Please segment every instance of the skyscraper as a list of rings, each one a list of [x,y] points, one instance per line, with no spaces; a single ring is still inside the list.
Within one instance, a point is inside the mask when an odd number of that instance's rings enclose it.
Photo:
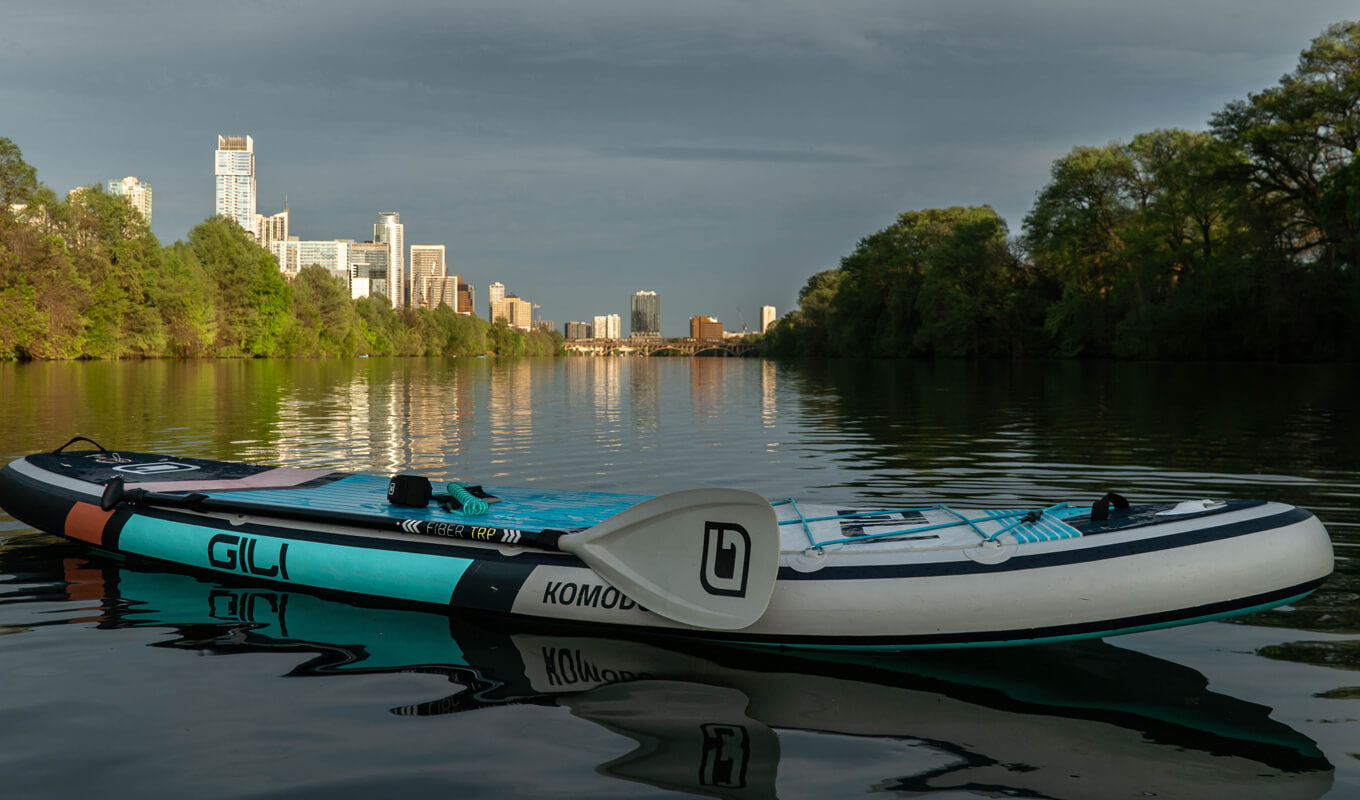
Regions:
[[[400,214],[396,212],[380,212],[378,221],[374,226],[374,243],[387,243],[390,251],[388,261],[388,285],[390,292],[389,296],[395,308],[405,307],[410,301],[410,285],[405,267],[404,225],[400,221]]]
[[[264,249],[272,251],[273,245],[277,242],[283,242],[289,240],[289,212],[285,201],[285,207],[283,211],[271,216],[255,215],[254,229],[257,241]]]
[[[107,181],[107,190],[109,194],[125,197],[132,206],[142,214],[148,226],[150,226],[152,217],[152,185],[141,182],[134,176],[129,176],[122,179],[115,179]]]
[[[459,314],[472,316],[475,315],[475,290],[472,285],[462,281],[460,277],[457,292],[457,305],[455,310]]]
[[[433,307],[439,304],[424,296],[425,287],[435,285],[434,279],[442,279],[446,277],[446,245],[424,244],[413,244],[410,248],[410,268],[411,304],[415,307]],[[456,295],[456,278],[450,293]],[[456,296],[453,302],[445,302],[453,307],[456,303]]]
[[[760,332],[765,333],[776,320],[776,308],[772,305],[765,305],[761,307],[761,323]]]
[[[635,338],[655,338],[660,336],[660,304],[659,297],[655,291],[645,291],[637,291],[632,297],[631,310],[631,336]]]
[[[606,315],[596,315],[593,319],[592,330],[595,338],[601,338],[616,339],[621,338],[621,319],[619,314],[610,314]]]
[[[488,320],[494,324],[496,304],[504,300],[505,296],[505,285],[499,282],[495,282],[489,285],[488,290],[489,313]]]
[[[390,276],[389,258],[391,249],[388,244],[368,242],[350,244],[349,249],[350,285],[351,297],[356,298],[379,294],[384,295],[394,304],[389,280]]]
[[[245,230],[255,235],[256,195],[255,161],[252,136],[230,137],[219,135],[215,161],[216,192],[215,215],[233,219]]]

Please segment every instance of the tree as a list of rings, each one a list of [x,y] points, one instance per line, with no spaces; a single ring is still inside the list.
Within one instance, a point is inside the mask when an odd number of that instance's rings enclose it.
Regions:
[[[301,268],[293,284],[293,317],[296,323],[294,344],[292,350],[295,355],[354,356],[358,350],[361,337],[360,320],[354,303],[348,296],[343,285],[326,268],[313,264]]]
[[[217,332],[218,321],[215,299],[215,283],[208,278],[193,249],[183,242],[176,242],[163,250],[161,269],[147,291],[149,302],[160,311],[166,334],[166,354],[178,357],[199,357],[212,355]]]
[[[221,217],[206,219],[189,232],[189,243],[198,261],[215,285],[217,304],[217,350],[219,355],[258,357],[276,354],[281,350],[282,335],[289,323],[291,304],[290,287],[280,272],[273,256],[261,248],[235,221]]]
[[[915,335],[916,344],[923,350],[951,357],[1014,355],[1023,354],[1023,322],[1015,316],[1021,287],[1019,261],[1008,245],[1006,223],[989,207],[985,207],[960,209],[954,214],[948,234],[930,248],[926,257],[927,265],[916,302],[921,324]]]
[[[28,203],[30,197],[39,187],[36,176],[36,170],[24,161],[19,147],[8,138],[0,137],[0,217],[10,216],[12,205]]]
[[[1212,117],[1212,131],[1224,140],[1242,149],[1248,159],[1235,176],[1256,204],[1271,210],[1282,225],[1275,243],[1288,257],[1334,265],[1341,263],[1338,257],[1360,230],[1360,216],[1325,217],[1325,208],[1336,208],[1334,200],[1324,201],[1331,176],[1351,164],[1360,145],[1360,22],[1341,22],[1331,26],[1302,53],[1296,70],[1282,77],[1277,85],[1242,101],[1234,101]]]

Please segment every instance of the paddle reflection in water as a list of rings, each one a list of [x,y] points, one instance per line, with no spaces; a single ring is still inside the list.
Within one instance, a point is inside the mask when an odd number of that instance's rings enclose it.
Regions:
[[[634,749],[595,767],[603,775],[680,792],[726,798],[761,798],[794,792],[843,796],[847,790],[924,794],[948,792],[1073,799],[1116,796],[1318,798],[1332,786],[1332,767],[1311,740],[1269,717],[1269,708],[1209,691],[1204,676],[1192,669],[1098,641],[1001,649],[882,655],[792,652],[605,637],[398,609],[358,606],[298,592],[232,585],[95,557],[65,559],[67,593],[98,602],[97,628],[171,628],[175,636],[154,645],[217,654],[274,652],[304,655],[289,676],[333,676],[417,672],[443,675],[461,688],[445,697],[385,709],[395,716],[424,719],[420,736],[442,735],[427,726],[525,704],[559,708],[635,741]],[[836,753],[874,751],[873,759],[839,760]]]

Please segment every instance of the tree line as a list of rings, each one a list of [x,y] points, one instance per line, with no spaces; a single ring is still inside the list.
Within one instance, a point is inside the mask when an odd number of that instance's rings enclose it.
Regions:
[[[1360,115],[1360,21],[1333,24],[1301,54],[1297,68],[1272,87],[1229,103],[1212,117],[1208,131],[1157,130],[1103,146],[1079,146],[1057,161],[1017,237],[989,206],[908,211],[884,229],[864,237],[838,267],[813,275],[799,293],[798,307],[772,326],[764,340],[767,356],[1111,357],[1141,359],[1353,360],[1360,356]]]
[[[376,296],[352,299],[344,285],[318,264],[303,268],[292,283],[283,277],[274,258],[234,221],[216,216],[192,228],[185,240],[162,247],[143,218],[126,200],[92,186],[63,199],[41,184],[13,141],[0,137],[0,360],[112,358],[406,355],[553,355],[561,349],[561,335],[547,331],[521,332],[508,328],[503,319],[492,325],[477,317],[458,315],[450,307],[393,309],[387,298]]]

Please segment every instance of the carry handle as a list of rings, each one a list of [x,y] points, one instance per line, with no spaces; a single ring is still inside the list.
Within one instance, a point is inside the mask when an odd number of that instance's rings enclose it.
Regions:
[[[1128,500],[1114,492],[1108,492],[1093,504],[1090,520],[1094,522],[1108,520],[1111,505],[1118,510],[1128,510],[1130,506]]]

